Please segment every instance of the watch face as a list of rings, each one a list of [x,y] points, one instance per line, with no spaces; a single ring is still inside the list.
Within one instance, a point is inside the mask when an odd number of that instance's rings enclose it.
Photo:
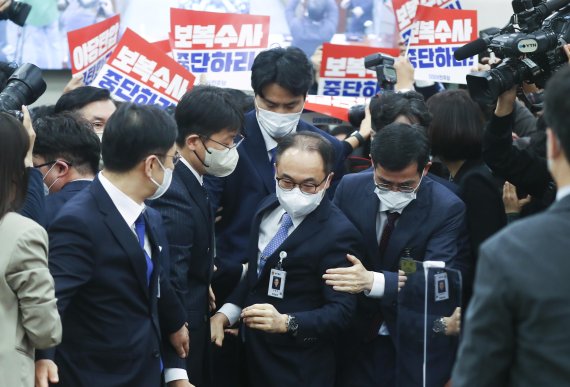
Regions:
[[[444,333],[446,329],[446,327],[442,319],[439,319],[435,321],[433,327],[433,331],[436,333]]]

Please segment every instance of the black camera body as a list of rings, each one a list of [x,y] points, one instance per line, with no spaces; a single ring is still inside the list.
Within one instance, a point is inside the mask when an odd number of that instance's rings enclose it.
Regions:
[[[488,105],[494,103],[499,95],[515,86],[524,82],[536,84],[538,88],[543,88],[551,75],[569,62],[562,48],[570,39],[570,6],[570,0],[552,0],[548,2],[533,0],[513,1],[513,8],[515,12],[507,26],[500,30],[499,34],[486,38],[485,42],[488,49],[504,60],[502,63],[489,71],[473,73],[467,76],[467,85],[472,98],[478,102]]]
[[[6,85],[0,92],[0,111],[6,111],[22,121],[21,107],[24,105],[29,105],[35,102],[45,91],[47,86],[42,76],[41,70],[37,66],[27,63],[19,67],[11,74],[7,80]]]
[[[28,17],[32,7],[26,3],[16,1],[12,1],[12,2],[6,11],[0,12],[0,20],[9,20],[20,26],[23,26]]]
[[[376,54],[370,55],[365,57],[365,68],[368,69],[375,70],[377,77],[378,82],[382,89],[387,90],[394,90],[394,87],[397,82],[397,74],[394,65],[395,61],[392,57],[379,53]]]

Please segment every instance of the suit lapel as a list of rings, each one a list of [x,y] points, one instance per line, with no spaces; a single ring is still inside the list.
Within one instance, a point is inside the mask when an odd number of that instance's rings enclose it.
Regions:
[[[240,157],[246,157],[250,158],[253,167],[259,175],[268,193],[274,192],[275,186],[273,166],[271,164],[269,160],[266,145],[262,133],[256,118],[255,111],[246,114],[246,122],[245,127],[247,131],[246,134],[246,139],[243,143],[243,153],[240,152]],[[237,151],[242,151],[239,147]]]
[[[327,218],[330,211],[331,203],[326,194],[320,205],[302,221],[302,222],[285,240],[281,246],[268,258],[261,274],[257,279],[257,283],[266,284],[271,270],[277,263],[280,258],[279,256],[280,252],[285,251],[285,252],[293,250],[299,246],[312,238],[312,236],[322,228],[319,224]],[[279,202],[276,200],[273,207],[274,209]]]
[[[390,238],[384,257],[381,257],[381,268],[387,270],[397,270],[398,262],[401,253],[404,248],[408,247],[417,230],[424,222],[428,212],[424,209],[429,205],[431,198],[431,182],[424,180],[417,195],[416,199],[407,206],[403,211]],[[420,257],[413,257],[416,259],[420,259]]]
[[[197,205],[204,218],[206,224],[210,224],[212,217],[211,209],[206,197],[205,190],[200,183],[187,166],[182,163],[178,163],[178,164],[175,168],[175,173],[179,174],[182,181],[188,190],[189,194]]]
[[[142,250],[136,236],[132,230],[122,217],[109,196],[97,178],[96,178],[90,186],[91,191],[98,204],[100,210],[104,215],[105,222],[109,228],[110,231],[126,254],[131,264],[136,277],[143,293],[148,297],[149,295],[146,276],[146,261]]]
[[[358,201],[358,205],[355,207],[359,209],[358,219],[364,219],[363,226],[361,230],[363,237],[367,253],[367,255],[371,261],[372,268],[377,269],[380,265],[378,254],[379,250],[378,245],[378,239],[376,225],[380,202],[374,190],[374,183],[372,177],[366,183],[365,188],[361,191],[363,193],[362,201]]]

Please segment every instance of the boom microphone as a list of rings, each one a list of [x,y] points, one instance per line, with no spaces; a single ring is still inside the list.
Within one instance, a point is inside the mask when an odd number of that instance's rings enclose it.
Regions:
[[[487,49],[490,43],[491,39],[489,38],[479,38],[471,42],[470,42],[459,48],[454,52],[454,56],[455,60],[460,61],[464,60],[480,53]]]

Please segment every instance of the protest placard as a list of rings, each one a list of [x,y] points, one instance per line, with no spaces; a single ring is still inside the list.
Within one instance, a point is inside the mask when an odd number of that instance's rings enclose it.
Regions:
[[[407,43],[411,30],[412,24],[416,16],[417,8],[418,6],[433,7],[449,9],[462,9],[460,0],[392,0],[392,4],[401,38]]]
[[[267,48],[269,35],[269,16],[261,16],[242,14],[228,14],[187,10],[171,8],[171,45],[175,60],[206,83],[222,87],[227,87],[245,90],[250,90],[251,67],[256,56],[260,51]]]
[[[195,77],[166,54],[152,44],[148,42],[131,30],[127,28],[117,47],[94,81],[93,86],[109,89],[114,99],[142,104],[152,104],[164,108],[177,103],[184,93],[193,87]]]
[[[466,77],[477,60],[476,56],[459,62],[452,56],[456,49],[477,38],[477,11],[445,9],[419,6],[417,11],[410,38],[410,45],[408,57],[415,69],[415,80],[466,84]]]
[[[364,65],[364,58],[369,55],[377,53],[381,53],[396,57],[399,53],[398,49],[388,48],[382,48],[366,46],[358,46],[338,45],[326,43],[323,46],[323,53],[320,70],[318,94],[328,96],[361,97],[371,97],[379,92],[379,88],[375,71],[366,69]]]
[[[70,56],[72,75],[82,74],[84,85],[90,85],[98,73],[112,53],[117,44],[118,40],[120,24],[120,16],[116,15],[112,17],[95,24],[82,28],[68,32],[68,41]]]

